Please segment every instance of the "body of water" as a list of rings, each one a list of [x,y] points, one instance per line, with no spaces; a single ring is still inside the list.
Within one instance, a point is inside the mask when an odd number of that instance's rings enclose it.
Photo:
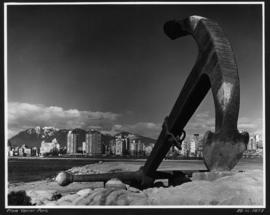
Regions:
[[[58,173],[61,171],[69,169],[76,166],[81,166],[89,164],[96,163],[97,161],[96,160],[80,159],[9,159],[8,162],[8,179],[9,183],[24,182],[26,182],[40,180],[48,178],[53,177]]]

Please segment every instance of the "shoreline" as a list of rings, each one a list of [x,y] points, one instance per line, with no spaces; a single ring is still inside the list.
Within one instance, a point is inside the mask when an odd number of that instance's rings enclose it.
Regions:
[[[123,161],[130,162],[135,161],[133,162],[140,161],[145,161],[148,159],[146,158],[100,158],[82,157],[41,157],[8,157],[8,161],[17,160],[81,160],[100,161]],[[196,161],[202,161],[203,163],[203,159],[164,159],[164,161],[168,162],[187,161],[191,161],[189,162]],[[241,158],[241,160],[252,160],[263,161],[263,157],[251,157],[247,158]]]
[[[98,160],[96,161],[103,160],[117,160],[115,161],[123,160],[127,161],[131,160],[142,161],[147,159],[138,159],[122,158],[99,158],[83,157],[8,157],[8,160],[40,160]]]
[[[146,158],[103,158],[83,157],[8,157],[8,161],[17,160],[83,160],[100,161],[127,161],[125,162],[134,161],[145,161],[148,159]],[[203,161],[203,159],[165,159],[163,160],[170,161]]]

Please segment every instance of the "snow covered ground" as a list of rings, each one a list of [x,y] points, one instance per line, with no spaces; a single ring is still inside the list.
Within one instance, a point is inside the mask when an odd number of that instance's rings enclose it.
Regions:
[[[128,185],[123,186],[119,188],[104,187],[104,184],[100,182],[75,182],[65,187],[61,187],[52,179],[40,181],[24,183],[9,184],[8,188],[9,192],[15,194],[19,191],[24,192],[24,195],[28,197],[31,204],[43,206],[49,205],[59,207],[65,206],[106,205],[147,205],[149,206],[162,205],[185,206],[204,205],[216,206],[214,205],[247,206],[263,206],[263,174],[262,163],[242,161],[236,166],[232,172],[223,174],[207,173],[202,173],[193,176],[192,181],[175,187],[171,186],[169,187],[151,188],[143,190],[139,190]],[[91,164],[81,167],[75,167],[69,170],[71,172],[75,174],[87,174],[100,173],[112,171],[130,171],[137,170],[142,165],[139,163],[106,162],[102,163]],[[160,168],[161,170],[175,169],[174,161],[163,162]],[[203,164],[196,163],[196,169],[204,169]]]

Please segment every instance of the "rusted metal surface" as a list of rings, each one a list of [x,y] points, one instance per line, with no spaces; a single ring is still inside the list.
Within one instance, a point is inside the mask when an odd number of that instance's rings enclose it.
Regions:
[[[76,175],[66,172],[60,172],[56,178],[57,183],[62,186],[65,186],[73,182],[105,182],[113,178],[117,178],[122,181],[128,184],[132,185],[136,187],[143,188],[139,185],[141,185],[142,179],[144,177],[142,169],[140,169],[137,171],[124,172],[110,173],[93,174],[85,175]],[[155,179],[168,179],[170,185],[182,184],[183,183],[189,181],[189,177],[191,177],[193,172],[204,172],[208,170],[201,170],[193,171],[189,170],[185,170],[183,171],[156,171],[154,175]]]
[[[216,120],[215,123],[215,133],[207,131],[203,140],[203,151],[205,166],[210,170],[231,170],[238,162],[246,148],[249,138],[248,133],[244,132],[240,134],[237,128],[237,124],[239,109],[240,94],[239,79],[234,55],[231,46],[222,29],[216,22],[199,16],[191,16],[186,19],[179,21],[175,20],[167,22],[164,26],[164,30],[168,37],[175,39],[182,36],[191,35],[195,40],[198,46],[199,53],[195,64],[185,83],[183,88],[170,114],[166,119],[163,128],[153,149],[144,166],[139,170],[135,172],[119,173],[110,173],[93,176],[67,176],[74,181],[105,180],[116,177],[122,180],[134,180],[141,188],[152,186],[155,179],[160,178],[169,178],[172,183],[176,183],[172,175],[183,179],[183,175],[176,173],[172,174],[157,172],[157,169],[171,147],[175,143],[171,139],[182,133],[185,126],[204,98],[210,88],[214,99]]]
[[[193,36],[198,46],[199,53],[195,64],[185,84],[169,117],[169,125],[171,125],[171,132],[176,134],[177,130],[182,130],[210,88],[212,91],[215,107],[215,134],[208,130],[204,136],[203,145],[203,155],[205,164],[209,170],[231,170],[237,164],[246,148],[249,138],[248,132],[239,133],[237,126],[240,98],[240,90],[238,73],[235,58],[231,46],[222,29],[216,22],[199,16],[192,16],[184,20],[167,22],[164,27],[165,32],[172,40],[188,34]],[[160,153],[158,151],[152,156],[153,160],[149,159],[147,163],[156,163],[155,156]],[[148,170],[156,168],[150,165],[145,170],[146,174],[151,171]]]

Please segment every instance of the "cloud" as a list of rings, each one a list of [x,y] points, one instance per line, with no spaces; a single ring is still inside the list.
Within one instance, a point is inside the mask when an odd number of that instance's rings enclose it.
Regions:
[[[156,139],[157,139],[159,134],[161,130],[161,124],[157,123],[149,122],[137,122],[139,123],[131,124],[123,124],[125,125],[117,124],[113,125],[112,129],[111,130],[103,131],[103,133],[107,133],[113,135],[114,135],[119,132],[123,131],[127,131],[136,134],[141,135],[146,137],[150,137]]]
[[[188,123],[185,129],[188,136],[190,136],[194,134],[194,133],[198,133],[202,135],[204,135],[205,132],[209,130],[213,131],[215,127],[215,118],[211,116],[209,111],[203,111],[205,112],[200,112],[195,114]]]
[[[126,131],[138,134],[143,136],[150,137],[157,139],[162,127],[162,123],[146,122],[140,122],[132,124],[118,122],[121,115],[116,113],[108,112],[90,111],[74,109],[66,109],[56,106],[46,106],[39,104],[34,104],[14,102],[10,102],[8,105],[8,138],[12,137],[20,131],[37,126],[52,126],[58,128],[81,128],[86,129],[93,128],[101,131],[104,133],[115,134],[121,131]],[[215,118],[210,115],[209,111],[201,112],[195,114],[188,123],[185,129],[188,136],[197,133],[202,135],[208,130],[214,131],[215,123]],[[262,119],[251,120],[247,117],[240,117],[238,121],[238,129],[247,131],[251,134],[258,133],[262,133]]]
[[[127,131],[145,136],[150,137],[157,139],[161,131],[162,123],[144,122],[140,122],[133,124],[114,124],[111,130],[104,131],[113,135],[121,131]],[[211,130],[213,133],[215,130],[215,118],[210,115],[209,111],[205,111],[194,115],[189,122],[185,128],[186,133],[187,135],[186,139],[192,138],[192,135],[196,133],[200,134],[202,137],[206,131]],[[260,128],[262,127],[262,123],[261,119],[253,121],[246,117],[241,117],[238,121],[238,129],[247,131],[251,134],[260,134]]]
[[[186,132],[190,134],[191,135],[194,133],[198,133],[203,135],[207,130],[215,131],[215,118],[210,115],[209,111],[204,111],[206,112],[202,112],[195,114],[195,116],[191,118],[190,122],[187,124],[186,128]],[[251,134],[263,133],[262,132],[262,122],[261,118],[260,118],[253,120],[251,118],[245,117],[240,117],[238,120],[238,129],[241,131],[247,131]]]
[[[34,104],[14,102],[8,102],[8,136],[9,138],[15,135],[20,131],[30,128],[38,126],[44,127],[45,126],[52,126],[58,128],[79,128],[88,129],[93,128],[101,131],[102,133],[115,134],[121,131],[126,131],[138,134],[144,136],[148,137],[157,138],[161,130],[161,122],[160,124],[152,122],[140,122],[133,124],[124,124],[126,123],[119,124],[115,123],[121,115],[116,113],[108,112],[99,112],[89,111],[74,109],[65,109],[61,107],[55,106],[46,106],[39,104]]]
[[[253,120],[246,117],[240,117],[238,120],[238,129],[242,131],[247,131],[251,134],[262,134],[262,124],[263,126],[262,119],[260,118],[256,118],[258,119]]]
[[[105,132],[112,134],[115,134],[121,131],[127,131],[145,136],[150,137],[157,139],[161,131],[162,123],[146,122],[140,122],[133,124],[114,124],[111,130]],[[187,135],[186,139],[191,138],[193,134],[197,133],[203,136],[205,132],[209,130],[213,132],[215,131],[215,117],[211,116],[210,111],[206,111],[195,114],[188,123],[185,129]],[[238,128],[241,132],[243,130],[247,131],[251,134],[261,134],[262,123],[261,119],[253,120],[246,117],[240,117],[238,121]]]
[[[210,115],[209,111],[205,111],[205,112],[198,113],[195,115],[196,119],[202,119],[209,118]]]
[[[152,122],[138,122],[138,123],[131,125],[126,125],[124,126],[126,130],[134,133],[141,134],[139,135],[155,138],[157,138],[161,130],[162,125],[161,124],[157,124]]]
[[[146,122],[137,122],[139,123],[131,124],[117,124],[113,125],[111,130],[103,131],[103,133],[108,133],[112,135],[122,131],[126,131],[152,138],[157,139],[161,131],[162,127],[162,123]],[[188,136],[193,135],[191,134],[198,133],[203,134],[208,130],[214,130],[214,125],[215,121],[213,117],[210,117],[210,116],[209,112],[203,112],[195,115],[188,124],[185,129]]]
[[[34,104],[14,102],[8,102],[8,136],[10,137],[18,132],[18,131],[37,126],[53,126],[59,128],[83,128],[85,129],[94,127],[111,128],[113,125],[115,120],[119,118],[120,114],[110,112],[86,111],[82,111],[75,109],[70,109],[66,110],[61,107],[53,106],[46,106],[39,104]]]

